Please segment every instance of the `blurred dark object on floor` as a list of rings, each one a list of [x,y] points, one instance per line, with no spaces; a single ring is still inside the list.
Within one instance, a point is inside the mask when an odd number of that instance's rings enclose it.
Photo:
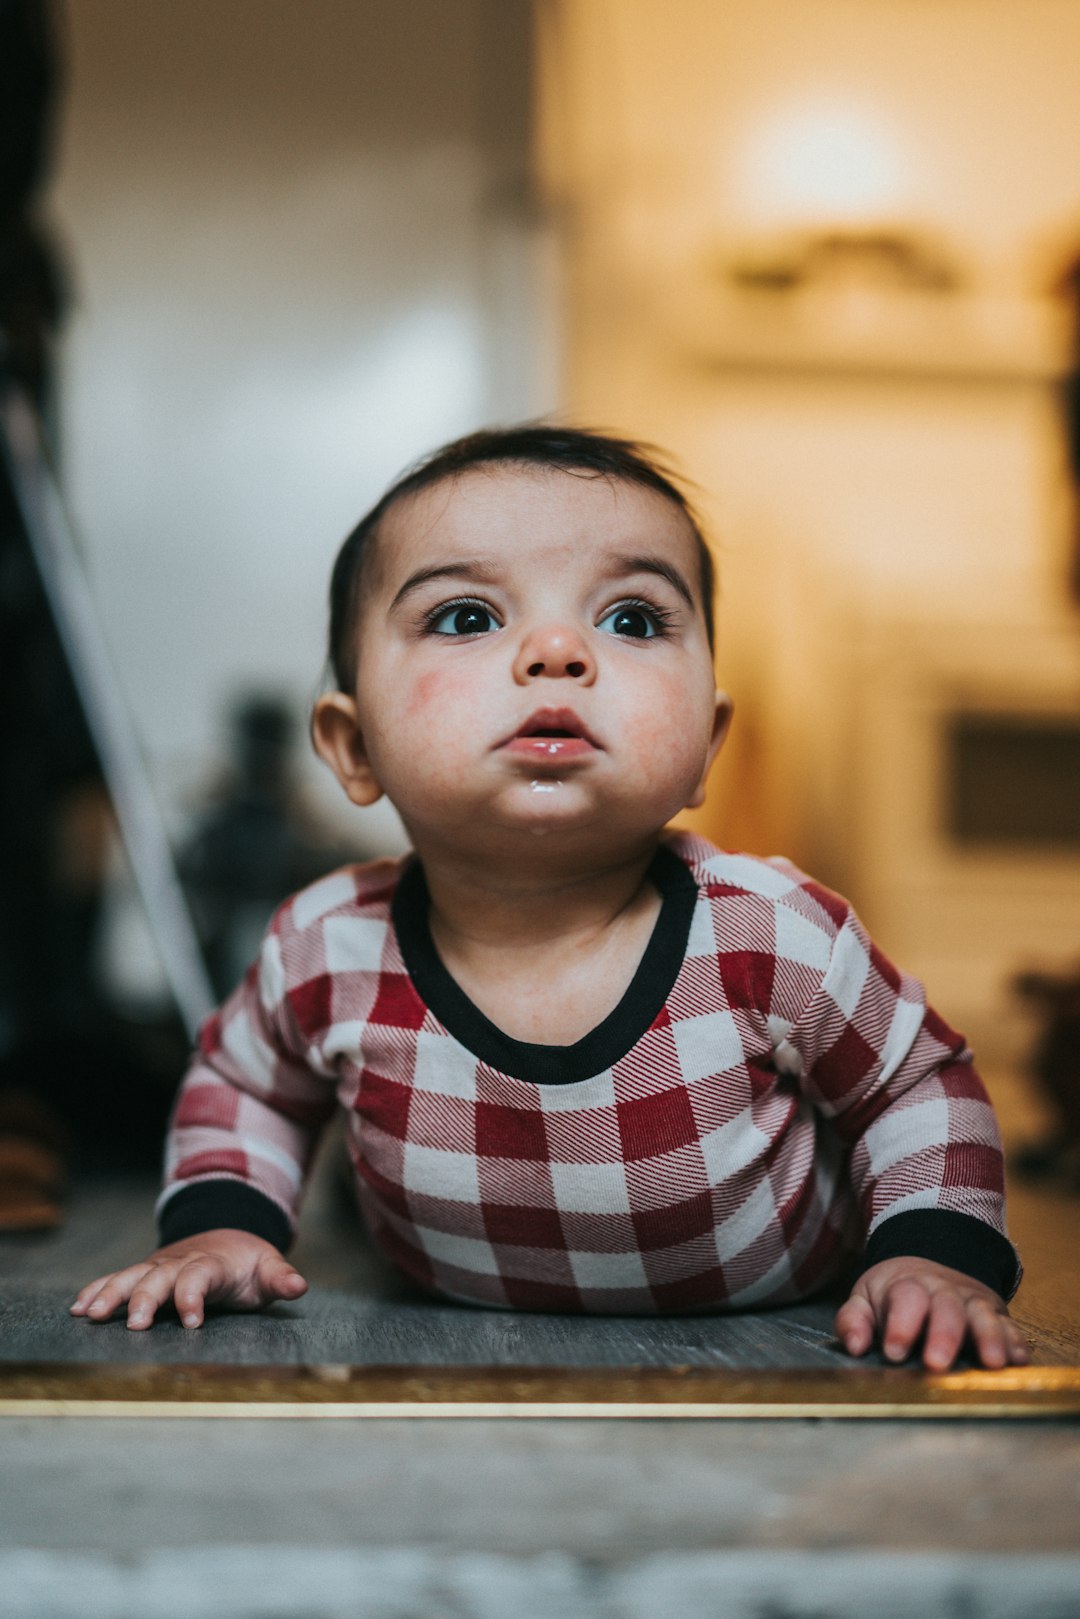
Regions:
[[[1010,1168],[1025,1179],[1051,1179],[1073,1190],[1080,1191],[1080,973],[1055,975],[1031,972],[1018,975],[1013,981],[1014,991],[1040,1009],[1041,1028],[1028,1066],[1044,1100],[1050,1104],[1057,1119],[1048,1135],[1011,1155]]]
[[[0,1234],[27,1233],[54,1229],[62,1223],[62,1203],[67,1181],[66,1165],[70,1142],[55,1110],[42,1104],[32,1093],[8,1088],[0,1092]]]
[[[118,1164],[158,1160],[164,1122],[183,1063],[178,1019],[156,1030],[126,1027],[111,1013],[92,968],[113,815],[96,749],[18,506],[6,458],[0,456],[0,899],[0,1228],[12,1230],[44,1229],[59,1222],[69,1156]],[[66,268],[39,205],[50,158],[56,96],[62,78],[51,0],[0,0],[0,369],[29,399],[55,455],[54,355],[68,299]]]
[[[233,989],[257,955],[267,922],[279,902],[351,858],[349,853],[319,827],[304,805],[293,762],[295,724],[288,703],[271,695],[252,692],[237,700],[228,718],[228,755],[232,762],[224,782],[201,815],[177,861],[215,993],[222,998]]]
[[[0,840],[0,1142],[5,1137],[4,1105],[11,1097],[34,1100],[42,1138],[52,1152],[69,1143],[80,1159],[157,1163],[166,1114],[184,1065],[187,1042],[178,1013],[168,1007],[157,1022],[142,1028],[119,1019],[95,967],[115,817],[80,691],[72,674],[11,486],[6,460],[0,456]],[[18,1152],[0,1158],[5,1223],[10,1230],[44,1218],[31,1179],[21,1205],[12,1187],[22,1174]]]

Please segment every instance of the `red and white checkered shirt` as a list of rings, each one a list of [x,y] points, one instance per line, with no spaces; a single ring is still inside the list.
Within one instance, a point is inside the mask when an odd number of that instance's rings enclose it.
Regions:
[[[784,861],[721,852],[699,837],[665,837],[650,872],[664,899],[651,943],[620,1007],[574,1047],[536,1046],[510,1039],[486,1020],[445,971],[429,938],[423,869],[413,857],[346,868],[318,882],[278,910],[257,963],[218,1014],[208,1020],[175,1110],[161,1208],[164,1240],[227,1224],[255,1230],[285,1245],[319,1130],[338,1104],[344,1109],[362,1209],[373,1237],[412,1278],[437,1293],[484,1306],[622,1313],[723,1309],[795,1301],[832,1280],[869,1239],[868,1260],[915,1251],[972,1272],[1008,1294],[1018,1277],[1014,1253],[1004,1238],[1002,1157],[995,1117],[963,1041],[927,1008],[922,987],[883,958],[846,902]]]

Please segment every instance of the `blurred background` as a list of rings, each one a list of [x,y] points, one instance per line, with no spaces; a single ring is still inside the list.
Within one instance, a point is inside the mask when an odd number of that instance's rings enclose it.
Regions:
[[[45,18],[54,80],[46,148],[22,209],[48,237],[56,268],[42,411],[108,652],[214,974],[224,983],[293,874],[404,846],[391,811],[350,811],[304,746],[304,714],[320,683],[327,572],[342,536],[403,466],[442,440],[480,425],[552,413],[658,443],[685,472],[716,547],[721,586],[718,676],[736,697],[736,725],[696,824],[720,844],[789,855],[852,898],[887,952],[931,984],[934,1001],[974,1042],[1033,1171],[1079,1186],[1076,1038],[1080,1031],[1080,530],[1076,311],[1080,305],[1080,6],[1054,0],[448,0],[70,0],[58,7],[6,3],[9,12]],[[130,1024],[163,1018],[169,990],[118,844],[101,835],[91,953],[95,996]],[[236,854],[257,822],[267,857],[238,879]]]

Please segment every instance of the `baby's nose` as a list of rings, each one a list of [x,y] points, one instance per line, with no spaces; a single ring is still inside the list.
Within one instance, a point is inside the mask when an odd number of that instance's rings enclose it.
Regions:
[[[554,621],[529,630],[524,637],[514,663],[514,676],[518,683],[526,684],[537,678],[558,678],[569,677],[583,684],[590,684],[595,677],[595,662],[585,639],[575,626]]]

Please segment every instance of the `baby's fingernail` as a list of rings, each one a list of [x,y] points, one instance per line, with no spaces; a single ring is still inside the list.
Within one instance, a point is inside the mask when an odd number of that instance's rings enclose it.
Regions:
[[[198,1327],[200,1323],[200,1318],[195,1312],[190,1312],[183,1317],[183,1323],[185,1327],[191,1328]]]

